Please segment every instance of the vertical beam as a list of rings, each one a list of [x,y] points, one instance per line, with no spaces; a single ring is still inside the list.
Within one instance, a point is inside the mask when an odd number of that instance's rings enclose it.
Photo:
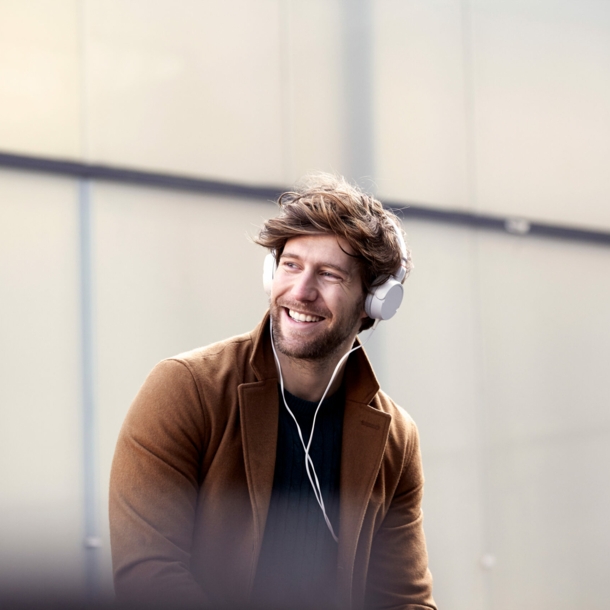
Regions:
[[[374,188],[374,140],[373,117],[373,15],[371,0],[343,0],[344,30],[344,57],[345,99],[345,139],[346,173],[349,180],[356,182],[369,191]]]
[[[92,231],[90,189],[90,181],[82,178],[79,182],[79,248],[80,270],[81,355],[82,395],[83,484],[84,520],[85,577],[86,595],[88,600],[94,599],[98,593],[98,557],[101,544],[97,511],[97,466],[96,462],[97,446],[95,428],[94,367],[93,299],[92,294]]]
[[[95,407],[94,344],[92,256],[92,224],[91,181],[88,176],[81,176],[79,180],[79,229],[80,263],[81,326],[82,420],[83,462],[84,557],[86,602],[91,602],[99,599],[101,594],[100,581],[100,555],[101,542],[98,509],[99,500],[97,491],[98,487],[97,448]],[[88,47],[87,43],[88,23],[87,0],[78,3],[80,39],[80,116],[81,156],[84,161],[89,159],[87,122],[88,64]]]
[[[342,0],[343,24],[344,22],[343,66],[345,85],[345,93],[344,106],[345,110],[344,137],[346,168],[345,173],[348,180],[359,185],[367,192],[376,193],[375,176],[374,125],[373,90],[373,51],[374,41],[372,0]],[[385,372],[385,323],[382,322],[374,332],[366,347],[366,352],[372,363],[382,387],[387,379]]]

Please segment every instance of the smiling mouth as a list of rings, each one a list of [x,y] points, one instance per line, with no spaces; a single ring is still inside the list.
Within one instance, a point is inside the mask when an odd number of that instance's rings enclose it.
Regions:
[[[294,320],[300,322],[307,322],[309,323],[318,322],[324,319],[323,317],[298,312],[294,310],[288,309],[287,310],[288,315]]]

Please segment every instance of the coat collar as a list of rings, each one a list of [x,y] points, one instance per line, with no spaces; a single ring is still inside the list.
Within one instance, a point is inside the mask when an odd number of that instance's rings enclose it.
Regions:
[[[268,309],[262,320],[254,329],[251,333],[253,348],[249,363],[257,379],[261,380],[274,379],[278,379],[277,371],[271,346],[270,325],[269,326],[270,313]]]

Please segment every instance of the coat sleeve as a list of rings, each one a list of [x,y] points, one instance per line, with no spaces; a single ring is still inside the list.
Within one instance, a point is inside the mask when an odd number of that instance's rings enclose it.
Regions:
[[[428,559],[423,526],[423,516],[421,507],[424,481],[417,429],[413,421],[409,419],[404,463],[399,481],[382,524],[375,534],[372,544],[366,590],[365,605],[366,609],[409,610],[437,610],[432,595],[432,577],[428,568]]]
[[[111,544],[116,595],[119,602],[145,605],[169,602],[176,608],[205,605],[206,600],[203,591],[190,572],[191,547],[199,485],[199,471],[205,436],[205,417],[196,383],[186,365],[179,360],[166,360],[156,366],[146,380],[131,406],[119,435],[111,471],[109,506]]]

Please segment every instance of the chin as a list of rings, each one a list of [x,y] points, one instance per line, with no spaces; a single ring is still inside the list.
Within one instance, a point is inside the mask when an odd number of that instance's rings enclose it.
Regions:
[[[344,344],[352,335],[353,327],[349,328],[334,324],[323,330],[314,337],[307,337],[299,336],[298,331],[291,331],[285,334],[282,325],[282,307],[277,306],[272,309],[273,339],[276,349],[283,354],[291,358],[307,360],[324,360],[338,352]]]

